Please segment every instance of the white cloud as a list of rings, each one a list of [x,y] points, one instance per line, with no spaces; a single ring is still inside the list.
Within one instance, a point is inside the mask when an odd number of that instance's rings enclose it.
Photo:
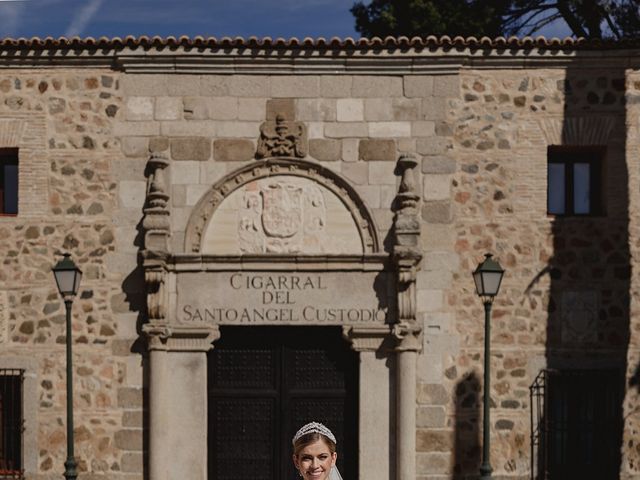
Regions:
[[[89,2],[81,8],[79,10],[72,20],[65,33],[65,37],[79,36],[86,29],[101,6],[104,0],[89,0]]]

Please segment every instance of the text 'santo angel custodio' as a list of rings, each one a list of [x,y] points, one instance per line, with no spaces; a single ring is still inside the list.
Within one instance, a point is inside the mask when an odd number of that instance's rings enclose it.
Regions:
[[[367,308],[332,307],[333,302],[313,302],[318,294],[340,295],[340,285],[328,285],[327,279],[321,275],[259,274],[234,273],[229,276],[227,286],[233,290],[246,292],[248,306],[243,308],[214,305],[203,307],[186,304],[182,307],[181,318],[183,322],[242,323],[299,322],[346,324],[367,322],[385,323],[386,312],[374,306]],[[324,303],[319,305],[313,303]]]

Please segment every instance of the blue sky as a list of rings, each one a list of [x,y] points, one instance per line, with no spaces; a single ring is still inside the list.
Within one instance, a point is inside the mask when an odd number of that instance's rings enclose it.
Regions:
[[[18,2],[0,1],[0,37],[60,36],[65,35],[93,36],[158,35],[164,36],[197,35],[221,37],[228,36],[316,37],[321,36],[357,36],[354,27],[354,21],[349,9],[353,2],[349,0],[26,0]]]
[[[354,28],[354,19],[349,11],[353,0],[29,0],[15,1],[0,0],[0,37],[91,36],[95,37],[106,36],[110,37],[131,35],[192,36],[196,35],[221,37],[228,36],[315,37],[359,37]],[[565,36],[565,30],[559,25],[544,32],[547,36]]]

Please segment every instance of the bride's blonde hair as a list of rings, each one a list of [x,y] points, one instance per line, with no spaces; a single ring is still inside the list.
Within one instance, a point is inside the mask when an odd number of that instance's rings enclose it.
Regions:
[[[323,434],[316,432],[312,432],[301,436],[294,441],[293,446],[294,455],[298,456],[301,451],[306,447],[320,440],[324,442],[327,446],[331,454],[336,453],[336,443]]]

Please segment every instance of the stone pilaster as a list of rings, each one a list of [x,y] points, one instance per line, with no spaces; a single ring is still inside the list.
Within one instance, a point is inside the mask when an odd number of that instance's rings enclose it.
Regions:
[[[154,323],[145,325],[143,329],[148,338],[150,366],[149,398],[150,402],[149,443],[149,478],[156,480],[171,480],[184,477],[199,480],[207,480],[207,351],[213,347],[213,343],[219,336],[219,328],[205,325],[185,326]]]
[[[416,478],[416,369],[417,353],[420,349],[422,329],[416,322],[416,271],[422,257],[419,249],[420,241],[419,203],[420,197],[417,188],[414,170],[417,165],[416,159],[410,155],[403,155],[398,159],[397,170],[401,176],[401,183],[395,200],[394,235],[394,243],[392,257],[397,270],[398,314],[398,321],[393,327],[393,335],[396,340],[396,378],[397,384],[396,417],[397,422],[396,455],[397,479],[405,479]]]
[[[343,328],[343,335],[351,344],[352,349],[359,353],[359,376],[360,380],[359,399],[359,437],[361,442],[366,442],[366,449],[361,445],[359,452],[359,472],[360,478],[389,478],[385,476],[381,477],[380,472],[389,472],[389,459],[393,457],[390,447],[389,438],[392,434],[392,426],[390,421],[392,416],[389,400],[379,393],[388,391],[391,383],[390,372],[387,363],[389,359],[383,351],[385,342],[392,340],[391,333],[389,326],[372,327],[357,327],[349,326]]]

